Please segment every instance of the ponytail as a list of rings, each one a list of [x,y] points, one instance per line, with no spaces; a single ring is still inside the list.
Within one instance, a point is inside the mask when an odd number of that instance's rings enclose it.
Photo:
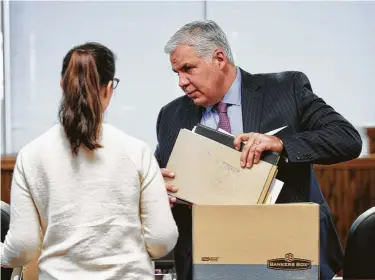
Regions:
[[[88,150],[93,150],[103,147],[97,142],[99,136],[102,119],[102,108],[100,100],[100,80],[95,60],[93,56],[88,51],[80,49],[76,49],[72,53],[66,69],[62,76],[63,99],[59,110],[60,121],[63,126],[70,143],[72,152],[74,156],[78,155],[79,147],[83,144]]]

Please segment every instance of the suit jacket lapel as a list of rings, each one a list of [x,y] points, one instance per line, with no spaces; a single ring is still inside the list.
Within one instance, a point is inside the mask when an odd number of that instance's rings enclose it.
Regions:
[[[262,115],[262,110],[264,94],[258,90],[261,87],[262,83],[259,79],[241,69],[241,99],[243,126],[243,133],[254,132],[261,132],[260,127]]]
[[[181,124],[182,122],[182,127],[191,130],[196,125],[200,122],[204,108],[199,106],[195,105],[193,101],[189,99],[189,104],[185,110],[185,114],[182,115]]]

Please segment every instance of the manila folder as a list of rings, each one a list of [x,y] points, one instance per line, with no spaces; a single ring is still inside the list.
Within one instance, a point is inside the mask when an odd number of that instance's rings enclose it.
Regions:
[[[254,164],[252,168],[242,168],[240,165],[240,152],[203,136],[194,133],[186,129],[181,129],[173,149],[166,168],[175,173],[175,177],[171,179],[165,179],[178,188],[178,192],[168,194],[174,196],[179,199],[195,204],[218,205],[244,205],[257,204],[264,188],[268,188],[272,180],[268,180],[269,176],[273,178],[277,169],[275,166],[267,162],[261,161],[257,164]]]

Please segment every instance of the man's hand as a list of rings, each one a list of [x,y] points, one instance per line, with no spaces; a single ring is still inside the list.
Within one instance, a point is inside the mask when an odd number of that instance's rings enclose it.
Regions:
[[[161,172],[164,178],[174,178],[174,173],[164,168],[161,168]],[[174,193],[178,191],[178,189],[171,184],[172,183],[166,182],[166,186],[167,192],[172,192]],[[176,202],[176,198],[168,195],[170,203],[170,206],[173,207],[175,202]]]
[[[246,144],[244,145],[240,159],[241,167],[251,168],[254,163],[257,164],[263,151],[271,151],[281,153],[283,150],[283,145],[279,138],[275,136],[268,136],[263,134],[257,133],[246,133],[237,135],[234,141],[234,145],[237,150],[239,150],[241,142],[246,142]]]

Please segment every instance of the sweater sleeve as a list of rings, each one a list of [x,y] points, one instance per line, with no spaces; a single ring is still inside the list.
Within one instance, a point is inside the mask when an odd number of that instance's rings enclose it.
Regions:
[[[36,257],[40,243],[40,226],[39,217],[26,180],[24,170],[24,162],[22,150],[17,157],[12,179],[11,190],[10,221],[10,226],[4,242],[1,247],[1,266],[14,267],[19,267],[25,265]]]
[[[172,214],[164,181],[157,162],[150,149],[147,145],[143,151],[141,177],[141,193],[140,200],[141,220],[143,228],[146,245],[150,256],[155,259],[163,257],[173,249],[177,241],[178,235],[178,230]]]

